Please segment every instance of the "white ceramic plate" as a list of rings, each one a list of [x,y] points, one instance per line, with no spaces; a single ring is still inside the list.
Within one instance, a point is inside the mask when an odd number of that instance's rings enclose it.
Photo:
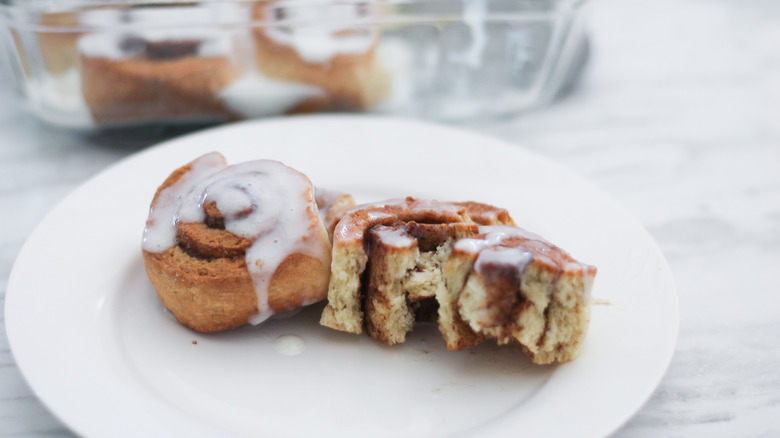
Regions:
[[[519,147],[458,130],[412,122],[369,117],[323,116],[244,123],[184,137],[135,154],[92,179],[59,204],[30,236],[18,258],[8,284],[5,310],[8,334],[17,363],[39,398],[75,432],[86,437],[329,436],[349,437],[446,436],[605,436],[625,422],[653,392],[671,359],[678,328],[677,296],[667,264],[649,235],[612,200],[573,173]],[[594,306],[590,329],[578,360],[559,366],[534,366],[515,348],[485,344],[462,352],[446,352],[435,327],[418,327],[404,345],[385,347],[363,336],[347,335],[317,325],[321,305],[265,324],[213,335],[196,334],[180,326],[159,305],[141,264],[140,239],[148,205],[157,186],[175,168],[212,149],[223,152],[231,163],[260,158],[278,159],[307,174],[319,186],[350,192],[361,202],[409,195],[442,200],[479,200],[508,208],[519,224],[542,235],[599,269],[593,293],[600,304]]]

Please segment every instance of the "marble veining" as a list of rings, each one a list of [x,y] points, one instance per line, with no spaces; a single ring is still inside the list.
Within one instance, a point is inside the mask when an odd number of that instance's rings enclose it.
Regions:
[[[467,128],[523,145],[580,173],[614,197],[651,232],[668,259],[679,290],[681,316],[679,341],[669,370],[647,404],[614,435],[620,437],[780,436],[780,297],[776,281],[780,260],[780,2],[772,0],[739,1],[735,0],[594,0],[589,23],[592,48],[588,69],[574,92],[540,110],[501,120],[480,120],[468,124]],[[23,241],[54,204],[95,173],[168,133],[152,133],[119,141],[103,136],[78,134],[47,127],[17,106],[5,81],[0,86],[0,212],[0,305],[4,305],[8,274]],[[73,434],[47,411],[26,385],[10,353],[3,318],[0,314],[0,437],[67,437]]]

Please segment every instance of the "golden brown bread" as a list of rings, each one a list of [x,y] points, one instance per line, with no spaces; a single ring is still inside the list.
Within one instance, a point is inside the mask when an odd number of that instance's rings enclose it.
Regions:
[[[290,310],[321,300],[325,297],[329,275],[330,244],[315,203],[313,187],[305,176],[279,163],[262,160],[229,167],[219,154],[209,154],[173,172],[158,189],[152,202],[144,240],[143,256],[147,272],[160,300],[183,325],[200,332],[215,332],[239,326],[249,322],[260,322],[273,314]],[[253,199],[242,207],[231,209],[231,196],[221,197],[219,192],[239,186],[242,193],[250,186],[263,186],[266,178],[281,178],[279,185],[260,188],[263,197]],[[261,229],[240,235],[225,229],[254,214],[260,219]],[[280,199],[290,207],[280,209],[279,217],[264,216],[264,209],[273,209],[273,203]],[[194,198],[200,201],[194,214],[186,200]],[[175,223],[174,238],[170,241],[166,223]],[[171,206],[167,203],[184,198],[184,204]],[[201,221],[191,221],[192,214],[201,216]],[[296,193],[299,198],[289,199],[288,193]],[[291,192],[275,193],[289,186]],[[220,186],[228,180],[227,188]]]
[[[378,30],[372,25],[345,24],[343,29],[332,32],[326,31],[333,25],[324,8],[355,8],[356,15],[361,5],[336,4],[307,5],[308,10],[321,12],[328,18],[314,25],[305,22],[283,29],[284,23],[278,22],[279,16],[290,12],[281,6],[271,3],[259,2],[252,10],[254,19],[271,25],[253,29],[256,57],[260,71],[269,77],[289,82],[314,85],[324,92],[322,96],[309,98],[289,112],[335,111],[353,111],[366,110],[389,93],[389,75],[376,63],[376,44],[378,40]],[[303,37],[317,39],[316,43],[338,44],[338,40],[351,37],[364,38],[367,42],[365,50],[337,53],[325,59],[310,60],[292,45],[281,42],[273,37],[274,32],[282,32],[288,36],[296,32],[309,32],[313,28],[318,34]],[[289,10],[297,9],[293,4]]]
[[[114,59],[89,56],[82,54],[80,60],[82,93],[94,119],[101,124],[118,124],[161,121],[185,121],[234,120],[238,117],[227,109],[217,97],[219,91],[236,79],[238,72],[228,59],[220,57],[206,58],[191,56],[162,60],[142,58]]]

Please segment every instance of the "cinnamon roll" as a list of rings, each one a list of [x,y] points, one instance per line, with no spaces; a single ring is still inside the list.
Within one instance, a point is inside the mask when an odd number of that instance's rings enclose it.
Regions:
[[[238,63],[233,34],[216,27],[217,22],[231,20],[231,13],[240,18],[241,10],[218,4],[195,6],[185,4],[175,5],[96,9],[85,15],[86,24],[98,23],[100,30],[82,36],[77,45],[80,64],[82,94],[94,120],[102,125],[131,124],[150,122],[211,122],[233,120],[240,117],[224,104],[218,94],[237,79],[242,69]],[[129,23],[133,24],[133,30],[120,30]],[[192,23],[198,23],[199,27],[191,27]]]
[[[321,324],[338,330],[360,334],[365,328],[372,337],[389,344],[404,342],[406,334],[413,326],[416,308],[431,306],[429,302],[441,287],[441,267],[449,255],[454,239],[478,234],[478,224],[514,224],[506,210],[478,203],[448,203],[408,198],[360,206],[347,212],[335,227],[333,234],[333,253],[327,305],[321,317]],[[369,279],[365,285],[362,281],[365,270]],[[427,279],[435,284],[425,285]],[[452,324],[461,322],[456,319]]]
[[[596,271],[594,267],[577,262],[564,251],[541,238],[516,226],[506,210],[479,203],[445,203],[409,199],[358,207],[347,212],[335,227],[333,238],[332,272],[328,294],[328,303],[321,316],[321,324],[341,331],[360,333],[364,330],[372,337],[385,344],[402,343],[417,321],[436,321],[448,349],[458,350],[493,338],[501,344],[516,342],[535,363],[565,362],[574,358],[585,335],[589,320],[590,291]]]
[[[370,18],[377,14],[377,5],[370,2],[356,1],[334,2],[330,0],[305,1],[291,0],[260,2],[253,10],[253,18],[264,25],[253,30],[256,57],[259,70],[269,78],[316,87],[321,93],[318,98],[311,98],[295,109],[296,113],[321,110],[352,111],[368,109],[388,94],[389,84],[388,74],[376,62],[376,49],[379,38],[378,26],[370,23]]]
[[[272,315],[320,301],[326,297],[331,261],[329,238],[318,212],[313,186],[306,176],[276,161],[258,160],[228,166],[220,153],[209,153],[174,171],[158,189],[153,199],[143,236],[142,249],[146,270],[160,300],[183,325],[200,332],[216,332],[249,323],[258,324]]]
[[[518,343],[533,362],[543,364],[569,361],[575,358],[587,331],[590,317],[590,293],[597,269],[574,259],[565,251],[536,235],[518,227],[500,226],[480,226],[478,235],[459,240],[453,246],[452,253],[443,270],[447,290],[442,299],[458,310],[460,316],[474,332],[488,338],[496,338],[499,344]],[[471,343],[445,333],[445,341],[449,349],[459,349]]]

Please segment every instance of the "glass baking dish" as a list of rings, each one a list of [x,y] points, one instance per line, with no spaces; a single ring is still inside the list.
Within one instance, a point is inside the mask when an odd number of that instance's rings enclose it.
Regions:
[[[252,1],[149,2],[62,0],[0,0],[0,24],[3,64],[28,108],[42,119],[56,125],[83,129],[154,124],[213,123],[294,113],[336,111],[387,113],[444,120],[515,114],[549,101],[574,77],[582,63],[584,53],[583,0],[280,0]]]

